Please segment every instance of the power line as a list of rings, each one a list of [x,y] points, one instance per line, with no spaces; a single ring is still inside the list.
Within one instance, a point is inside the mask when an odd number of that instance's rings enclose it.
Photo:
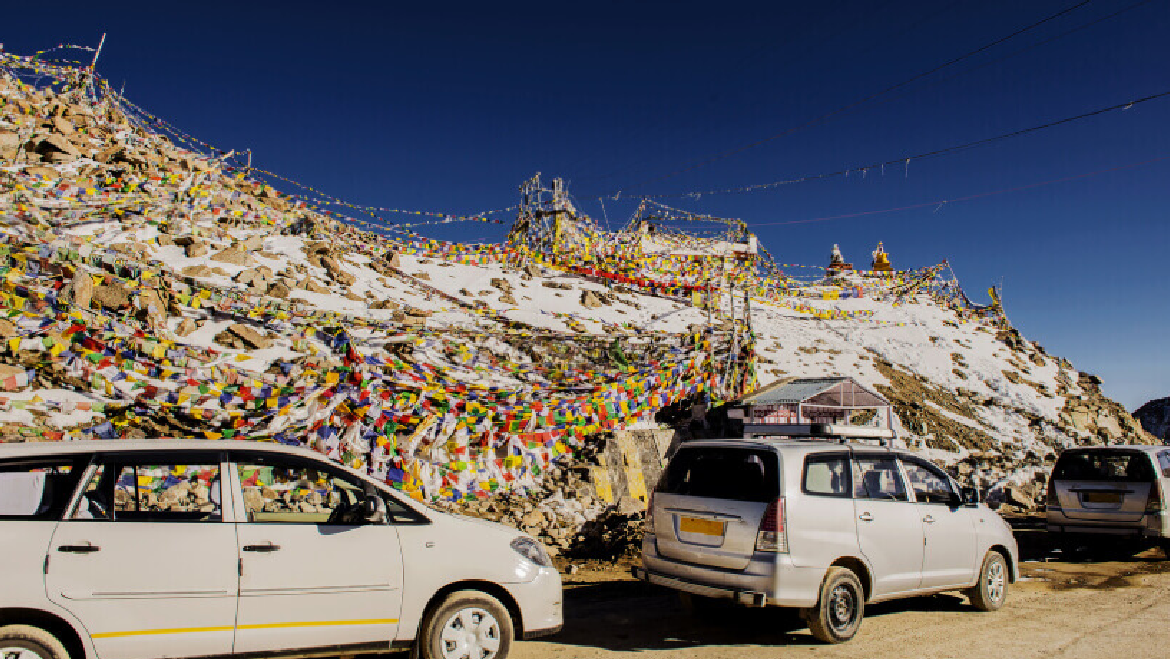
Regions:
[[[1090,177],[1102,174],[1146,165],[1170,159],[1170,155],[1165,155],[1156,158],[1067,177],[987,192],[952,198],[943,199],[886,209],[866,211],[807,219],[777,222],[755,223],[747,223],[748,227],[770,226],[800,224],[851,218],[931,207],[941,207],[942,205],[1010,193]]]
[[[853,172],[867,172],[874,169],[883,169],[888,166],[908,165],[910,161],[945,155],[967,149],[1023,135],[1117,110],[1126,110],[1138,104],[1170,96],[1170,90],[1124,102],[1065,118],[991,137],[917,154],[904,156],[867,165],[841,169],[831,172],[733,188],[670,194],[650,195],[642,195],[641,198],[653,199],[660,198],[700,197],[704,195],[729,194],[741,194],[788,185],[826,179],[846,175]]]
[[[807,122],[765,138],[715,155],[664,175],[636,183],[630,188],[635,188],[670,178],[746,151],[779,138],[818,124],[834,116],[846,112],[877,98],[884,96],[894,91],[976,55],[1089,4],[1093,0],[1084,0],[1045,18],[1017,30],[1007,35],[896,84],[823,114]],[[620,194],[621,190],[609,192],[610,196],[615,192]]]

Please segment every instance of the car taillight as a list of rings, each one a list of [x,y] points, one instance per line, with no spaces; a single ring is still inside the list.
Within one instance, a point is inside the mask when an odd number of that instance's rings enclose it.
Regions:
[[[1159,484],[1155,482],[1150,485],[1150,491],[1146,507],[1146,514],[1156,514],[1161,513],[1164,509],[1164,502],[1163,502]]]
[[[755,547],[756,551],[764,551],[782,553],[787,553],[788,547],[785,526],[786,517],[785,510],[785,501],[784,497],[779,497],[769,504],[760,523]]]
[[[1050,478],[1048,483],[1046,503],[1046,510],[1060,510],[1060,505],[1056,490],[1055,479]]]

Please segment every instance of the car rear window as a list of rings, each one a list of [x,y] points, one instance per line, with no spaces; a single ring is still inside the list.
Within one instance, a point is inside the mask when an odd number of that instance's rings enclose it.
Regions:
[[[1153,481],[1155,477],[1153,467],[1149,459],[1143,452],[1127,450],[1082,450],[1065,451],[1058,459],[1054,469],[1053,480],[1078,481],[1145,482]]]
[[[0,463],[0,519],[58,520],[71,499],[88,461],[88,456],[67,456],[60,458],[25,460],[14,462]]]
[[[660,493],[742,501],[769,502],[776,498],[779,492],[778,461],[776,454],[766,450],[717,447],[682,448],[671,461],[663,475],[656,490]]]

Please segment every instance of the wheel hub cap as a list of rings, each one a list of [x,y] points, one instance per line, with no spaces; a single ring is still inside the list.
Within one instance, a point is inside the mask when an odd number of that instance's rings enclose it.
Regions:
[[[986,588],[989,598],[998,602],[1004,595],[1006,579],[1003,566],[1001,562],[997,561],[990,566],[987,574],[986,583]]]
[[[455,612],[444,625],[441,633],[442,653],[444,659],[491,659],[496,656],[500,648],[501,635],[498,621],[486,610],[476,607],[468,607]]]
[[[847,628],[852,624],[856,609],[855,595],[851,589],[844,585],[838,585],[831,593],[829,604],[829,616],[832,627],[839,631]]]

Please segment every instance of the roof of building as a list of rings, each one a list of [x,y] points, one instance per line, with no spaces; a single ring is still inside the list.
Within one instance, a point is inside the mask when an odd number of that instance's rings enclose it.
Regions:
[[[861,407],[882,407],[889,406],[889,402],[881,396],[863,387],[851,377],[841,376],[837,377],[807,378],[794,378],[784,379],[744,397],[741,402],[749,405],[809,403],[830,406]]]

